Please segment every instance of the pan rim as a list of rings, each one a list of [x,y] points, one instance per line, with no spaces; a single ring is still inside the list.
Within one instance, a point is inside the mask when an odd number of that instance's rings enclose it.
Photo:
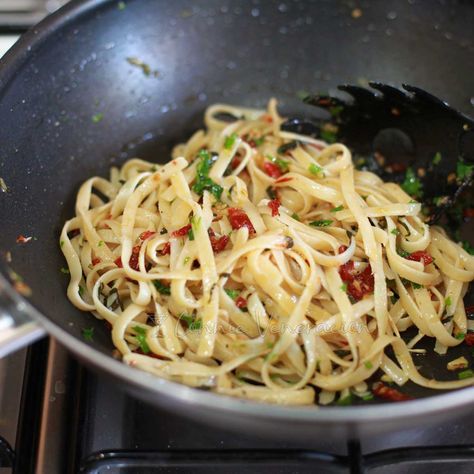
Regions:
[[[351,425],[360,423],[379,422],[415,418],[428,414],[434,414],[472,405],[474,400],[474,387],[469,387],[403,403],[391,403],[388,410],[387,404],[360,406],[338,407],[297,406],[293,407],[281,406],[240,399],[201,390],[163,379],[133,368],[92,347],[85,342],[73,336],[54,323],[28,300],[15,291],[10,281],[0,272],[0,287],[21,311],[45,328],[48,333],[89,365],[94,366],[120,380],[129,383],[136,389],[144,390],[149,394],[166,397],[168,402],[180,402],[194,408],[202,407],[235,416],[263,419],[285,420],[307,424],[318,423]],[[32,51],[37,50],[46,39],[72,23],[79,17],[100,7],[114,3],[114,0],[80,0],[66,5],[24,34],[0,61],[0,98],[9,86],[15,75],[29,59]],[[6,268],[5,262],[1,262],[1,267]]]

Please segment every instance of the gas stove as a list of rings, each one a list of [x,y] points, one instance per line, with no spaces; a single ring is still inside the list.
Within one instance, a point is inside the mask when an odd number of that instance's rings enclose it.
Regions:
[[[442,474],[456,469],[457,474],[474,473],[474,413],[437,426],[423,427],[376,438],[334,442],[318,439],[309,439],[303,444],[292,441],[277,442],[257,437],[251,433],[233,433],[194,422],[151,406],[128,395],[113,381],[89,370],[73,359],[56,341],[45,339],[0,361],[0,474],[59,473],[179,473],[193,474],[213,472],[217,474],[234,472],[295,474],[316,473],[391,473]],[[23,30],[66,2],[57,0],[0,0],[0,57],[14,43]]]

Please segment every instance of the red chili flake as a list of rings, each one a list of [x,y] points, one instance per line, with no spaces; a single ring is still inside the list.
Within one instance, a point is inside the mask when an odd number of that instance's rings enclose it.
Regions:
[[[118,257],[114,262],[119,268],[123,268],[123,266],[122,262],[121,257]]]
[[[171,233],[171,237],[182,237],[187,235],[192,226],[190,224],[187,225]]]
[[[394,163],[390,164],[390,167],[393,172],[402,172],[406,171],[407,167],[407,164],[399,162]]]
[[[166,242],[163,247],[161,251],[160,250],[161,255],[169,255],[170,253],[170,248],[171,250],[170,243],[168,242]]]
[[[243,227],[247,227],[247,228],[251,234],[256,232],[254,228],[252,223],[247,215],[242,209],[236,208],[228,208],[228,215],[229,221],[233,229],[235,230],[239,229]]]
[[[278,184],[291,181],[294,178],[290,177],[283,177],[278,179],[274,182],[277,184]]]
[[[233,159],[230,164],[230,167],[234,170],[238,168],[238,167],[241,163],[242,159],[240,155],[235,155]]]
[[[101,259],[97,257],[93,258],[91,262],[93,266],[94,266],[101,262]],[[121,264],[121,261],[120,262]]]
[[[21,244],[25,244],[31,241],[32,239],[32,237],[26,237],[20,234],[16,239],[16,243]]]
[[[345,252],[346,251],[348,247],[344,245],[341,245],[338,249],[338,253],[340,254]]]
[[[244,298],[240,296],[238,296],[235,301],[236,306],[240,309],[246,308],[247,306],[247,300]]]
[[[152,231],[145,231],[140,234],[139,239],[143,241],[156,234],[156,232]]]
[[[227,245],[229,241],[229,237],[226,235],[224,235],[220,237],[219,238],[215,236],[215,232],[210,228],[209,230],[208,228],[208,233],[213,251],[215,252],[213,253],[218,253],[224,250]]]
[[[347,292],[351,297],[357,301],[361,300],[365,295],[374,292],[374,278],[370,264],[360,273],[355,272],[355,263],[351,260],[339,267],[339,274],[341,278],[347,285]],[[339,255],[348,249],[345,245],[341,245],[338,250]]]
[[[354,278],[355,274],[354,266],[354,262],[351,260],[344,264],[339,267],[339,273],[341,277],[341,279],[345,282],[352,282]]]
[[[391,401],[406,401],[411,400],[414,398],[395,389],[387,386],[381,382],[378,382],[373,385],[372,389],[374,394],[380,398]]]
[[[470,218],[474,217],[474,208],[470,207],[472,208],[467,208],[463,210],[463,214],[464,218]]]
[[[465,343],[469,346],[474,346],[474,332],[469,332],[465,335],[464,339]]]
[[[266,160],[263,164],[263,171],[269,176],[275,179],[279,178],[283,174],[279,166],[271,162],[267,161]]]
[[[141,246],[137,245],[138,246],[134,246],[132,250],[132,254],[129,261],[129,266],[134,270],[139,271],[139,254]]]
[[[280,201],[278,199],[274,199],[268,202],[268,206],[271,210],[272,216],[274,217],[279,215],[279,208],[281,205]]]
[[[433,259],[431,255],[425,251],[418,251],[411,253],[407,258],[414,261],[422,262],[425,266],[433,262]]]

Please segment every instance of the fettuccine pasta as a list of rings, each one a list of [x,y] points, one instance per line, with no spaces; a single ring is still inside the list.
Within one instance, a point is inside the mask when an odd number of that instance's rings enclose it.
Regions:
[[[379,369],[400,386],[409,381],[434,389],[452,389],[474,384],[474,377],[439,382],[421,375],[411,356],[421,338],[432,338],[434,348],[441,353],[461,343],[469,328],[463,298],[474,275],[474,258],[447,237],[442,228],[426,226],[421,215],[421,204],[412,200],[397,184],[384,182],[372,173],[355,170],[349,149],[341,143],[329,144],[317,139],[283,131],[275,100],[271,100],[266,111],[215,104],[205,112],[206,130],[197,131],[186,143],[175,146],[171,161],[160,165],[132,158],[119,169],[112,167],[109,180],[95,176],[79,187],[74,218],[66,222],[61,234],[61,247],[71,272],[67,295],[76,308],[93,313],[109,325],[113,343],[125,363],[166,379],[232,396],[286,405],[326,404],[354,393],[366,398],[371,393],[367,380]],[[405,341],[402,334],[415,326],[417,333],[415,340]]]

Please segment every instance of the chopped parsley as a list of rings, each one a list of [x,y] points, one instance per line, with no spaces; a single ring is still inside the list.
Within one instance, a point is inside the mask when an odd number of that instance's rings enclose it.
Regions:
[[[409,167],[406,172],[405,178],[401,185],[402,189],[408,194],[414,197],[422,197],[422,184],[420,180],[416,177],[415,173],[411,167]]]
[[[70,274],[70,272],[69,268],[63,267],[61,269],[60,267],[60,272],[64,274]]]
[[[298,221],[300,221],[300,218],[298,214],[297,213],[293,213],[291,216],[292,218]]]
[[[343,283],[340,288],[341,291],[347,292],[347,283]]]
[[[324,176],[324,171],[321,167],[314,163],[311,163],[309,167],[309,172],[313,174],[313,175],[320,176],[320,175]]]
[[[193,228],[189,229],[188,233],[188,237],[190,241],[194,241],[195,240]]]
[[[97,113],[92,116],[92,122],[97,123],[101,122],[103,120],[104,116],[104,114],[102,113]]]
[[[408,258],[410,255],[410,253],[405,251],[404,249],[400,248],[398,248],[397,251],[398,255],[404,258]]]
[[[362,396],[362,400],[367,401],[373,400],[374,399],[374,395],[370,392]]]
[[[423,285],[413,282],[411,282],[411,284],[414,290],[415,289],[419,289],[423,288]]]
[[[280,146],[277,150],[277,153],[283,155],[290,151],[294,149],[298,146],[298,142],[295,140],[290,142],[289,142]]]
[[[458,373],[458,379],[460,379],[460,380],[469,378],[474,377],[474,372],[470,369],[468,369]]]
[[[98,243],[98,247],[102,247],[104,245],[104,241],[102,240],[101,239]]]
[[[395,235],[399,235],[400,233],[400,231],[396,228],[395,228],[391,230],[391,234]]]
[[[336,405],[343,406],[348,406],[352,404],[353,402],[353,397],[351,392],[349,395],[348,395],[343,398],[339,398],[339,399],[336,403]]]
[[[263,144],[265,140],[265,136],[262,135],[261,137],[257,138],[256,138],[253,140],[255,144],[257,147],[262,145]]]
[[[183,261],[183,262],[185,266],[188,262],[189,264],[190,258],[188,255],[187,257],[185,257]]]
[[[60,242],[60,247],[62,248],[63,247],[65,242],[62,240]]]
[[[141,350],[144,354],[148,354],[150,351],[150,349],[146,340],[146,330],[143,328],[139,326],[134,326],[133,329],[136,333],[135,336],[137,340],[139,346]]]
[[[185,321],[187,325],[190,330],[197,330],[202,328],[202,321],[201,319],[197,319],[193,316],[189,315],[185,313],[181,313],[181,314],[178,319]]]
[[[335,118],[339,117],[344,108],[342,107],[344,106],[333,106],[329,108],[329,112],[333,118]]]
[[[471,246],[469,242],[465,241],[463,241],[462,244],[463,249],[471,255],[474,255],[474,247]]]
[[[237,290],[233,289],[229,289],[225,288],[224,290],[229,297],[234,300],[239,296],[240,292]]]
[[[373,365],[371,361],[365,361],[364,364],[365,367],[369,370],[373,368]]]
[[[460,332],[454,336],[458,340],[464,340],[465,337],[465,333],[464,332]]]
[[[474,171],[474,165],[465,163],[461,158],[457,163],[456,171],[456,175],[459,181],[463,181],[465,179],[469,179],[472,175]]]
[[[94,329],[93,327],[89,328],[83,328],[82,330],[82,334],[83,338],[87,341],[93,341]]]
[[[234,146],[235,142],[238,137],[239,136],[235,133],[233,133],[229,136],[226,136],[224,143],[224,147],[226,150],[230,150]]]
[[[318,221],[313,221],[309,223],[310,226],[317,227],[326,227],[331,225],[333,221],[331,220],[316,220]]]
[[[288,172],[289,170],[288,162],[285,160],[275,157],[271,155],[267,154],[266,157],[272,162],[278,166],[283,173]]]
[[[436,166],[437,165],[441,162],[442,158],[442,156],[440,152],[437,152],[434,156],[432,160],[432,164]]]
[[[160,280],[153,280],[153,284],[159,293],[165,295],[170,295],[171,293],[170,286],[168,285],[163,284]]]
[[[321,129],[320,134],[320,138],[324,141],[330,144],[335,143],[337,139],[337,136],[335,132],[331,130],[327,129]]]
[[[84,287],[81,285],[79,285],[78,288],[78,292],[79,296],[82,296],[84,292]]]
[[[447,306],[447,307],[452,305],[452,300],[451,296],[448,296],[445,300],[445,306]]]
[[[196,181],[192,187],[193,191],[200,195],[202,195],[205,190],[209,191],[219,201],[223,191],[222,187],[209,178],[210,169],[215,159],[207,150],[201,150],[198,155],[200,159],[200,161],[197,167],[197,172]]]
[[[344,209],[344,206],[342,205],[336,207],[331,209],[330,212],[333,213],[338,212]]]

